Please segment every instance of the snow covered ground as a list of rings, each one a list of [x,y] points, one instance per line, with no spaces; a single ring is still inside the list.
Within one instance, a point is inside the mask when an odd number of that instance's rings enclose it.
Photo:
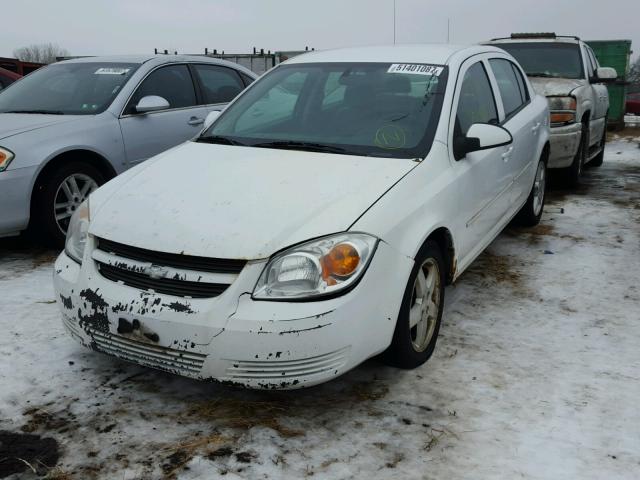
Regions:
[[[406,479],[587,479],[640,478],[640,138],[627,135],[612,139],[602,168],[587,170],[584,186],[574,192],[552,189],[541,225],[531,230],[511,228],[504,232],[447,293],[446,312],[435,356],[416,371],[398,371],[372,360],[337,380],[312,389],[292,392],[254,392],[203,384],[132,365],[82,349],[63,331],[51,285],[53,253],[11,241],[0,242],[0,473],[8,471],[7,450],[26,461],[33,459],[16,438],[49,452],[42,462],[32,461],[11,478],[37,478],[37,473],[55,479],[225,478]]]

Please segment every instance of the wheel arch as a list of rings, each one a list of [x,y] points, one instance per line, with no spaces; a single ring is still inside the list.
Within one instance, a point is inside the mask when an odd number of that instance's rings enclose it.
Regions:
[[[30,208],[32,218],[33,216],[33,208],[36,203],[35,200],[38,193],[41,189],[43,184],[43,180],[46,179],[49,174],[54,171],[66,162],[73,160],[84,162],[97,168],[107,181],[116,176],[117,172],[109,161],[102,155],[94,151],[86,149],[74,149],[58,153],[51,157],[42,167],[38,173],[34,182],[30,199]]]
[[[445,275],[447,284],[451,284],[455,277],[457,266],[457,258],[454,240],[451,232],[447,227],[441,226],[432,231],[426,238],[422,245],[423,245],[428,241],[434,241],[440,249],[444,257],[447,270],[446,270]]]
[[[546,166],[548,163],[550,155],[550,144],[549,140],[547,140],[544,145],[541,154],[541,158],[544,162]]]

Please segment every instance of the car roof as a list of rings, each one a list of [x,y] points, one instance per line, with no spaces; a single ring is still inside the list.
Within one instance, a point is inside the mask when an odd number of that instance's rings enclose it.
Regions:
[[[340,62],[423,63],[446,65],[453,56],[460,53],[467,53],[471,55],[487,52],[496,52],[505,53],[496,47],[474,45],[434,44],[410,44],[408,45],[395,45],[373,46],[337,49],[332,50],[314,51],[297,56],[287,61],[286,64]]]
[[[224,60],[201,55],[180,55],[152,54],[150,55],[130,55],[102,56],[82,57],[66,60],[58,63],[90,63],[94,62],[105,63],[123,63],[142,64],[149,63],[154,66],[161,65],[167,63],[184,62],[207,63],[225,66],[237,69],[257,79],[257,75],[250,70],[236,63]]]

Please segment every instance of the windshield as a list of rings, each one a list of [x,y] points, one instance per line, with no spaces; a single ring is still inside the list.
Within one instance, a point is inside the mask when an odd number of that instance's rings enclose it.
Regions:
[[[501,43],[496,45],[510,53],[520,64],[528,76],[552,77],[578,79],[584,78],[583,67],[579,48],[578,44],[551,42],[532,42],[530,43]]]
[[[102,112],[109,106],[117,94],[139,65],[128,63],[105,63],[66,63],[54,64],[40,69],[25,77],[0,93],[0,113],[38,113],[90,115]]]
[[[316,63],[284,65],[276,68],[257,82],[222,114],[220,118],[203,135],[199,141],[271,148],[284,148],[370,156],[405,158],[425,157],[435,134],[446,83],[447,67],[419,64],[363,63]]]

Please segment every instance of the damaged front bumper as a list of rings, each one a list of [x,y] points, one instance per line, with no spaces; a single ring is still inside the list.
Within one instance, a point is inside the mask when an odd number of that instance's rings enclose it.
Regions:
[[[554,127],[550,128],[550,153],[548,163],[548,168],[565,168],[571,165],[578,151],[581,139],[581,133],[582,127],[580,123],[575,123],[570,125]]]
[[[55,263],[54,286],[65,326],[69,333],[84,346],[128,361],[196,379],[209,380],[255,388],[288,389],[314,385],[338,376],[386,349],[392,338],[401,301],[413,261],[381,241],[367,272],[353,290],[339,297],[314,302],[278,302],[253,300],[250,293],[264,266],[264,261],[248,263],[227,290],[217,297],[193,299],[145,291],[105,279],[90,257],[81,266],[62,253]]]

